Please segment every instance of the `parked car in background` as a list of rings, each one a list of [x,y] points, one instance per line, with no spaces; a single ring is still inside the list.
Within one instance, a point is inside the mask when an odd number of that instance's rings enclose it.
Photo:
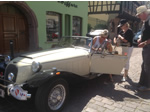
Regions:
[[[104,29],[98,29],[93,31],[92,31],[86,34],[88,35],[85,36],[94,37],[100,35],[103,30]]]
[[[139,38],[140,40],[142,31],[140,30],[136,33],[135,34],[135,35],[133,39],[133,46],[138,46],[138,42],[137,42]]]
[[[118,55],[111,53],[107,52],[104,48],[107,46],[103,46],[104,51],[99,52],[91,50],[93,38],[88,37],[84,36],[74,36],[70,37],[68,36],[62,38],[58,44],[58,46],[52,49],[31,53],[20,55],[19,57],[15,58],[7,65],[4,76],[4,80],[0,77],[0,81],[4,81],[0,84],[0,97],[5,98],[7,94],[7,96],[11,96],[18,100],[27,100],[35,96],[35,106],[38,112],[60,112],[65,105],[68,99],[69,93],[69,87],[70,83],[73,83],[75,79],[92,79],[97,77],[101,74],[113,74],[120,75],[123,68],[127,60],[127,56],[118,54]],[[88,45],[91,41],[91,46]],[[105,41],[105,43],[107,42],[109,41]]]

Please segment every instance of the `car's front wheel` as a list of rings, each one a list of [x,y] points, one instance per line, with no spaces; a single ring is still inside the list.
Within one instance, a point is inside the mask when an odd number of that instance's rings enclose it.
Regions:
[[[38,88],[35,98],[35,102],[36,108],[38,112],[60,112],[66,103],[66,102],[68,98],[69,93],[68,86],[67,82],[63,79],[57,79],[55,80],[47,83]]]

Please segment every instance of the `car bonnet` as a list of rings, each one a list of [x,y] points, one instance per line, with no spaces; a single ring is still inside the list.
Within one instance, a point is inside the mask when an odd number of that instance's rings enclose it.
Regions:
[[[47,51],[40,52],[27,54],[26,55],[22,55],[19,57],[17,58],[25,58],[21,60],[22,59],[18,59],[23,62],[26,60],[27,63],[27,59],[31,61],[31,60],[34,61],[42,62],[53,61],[65,59],[77,57],[90,55],[89,54],[89,52],[85,50],[81,49],[73,48],[63,48],[63,49]],[[18,63],[17,59],[16,60]]]

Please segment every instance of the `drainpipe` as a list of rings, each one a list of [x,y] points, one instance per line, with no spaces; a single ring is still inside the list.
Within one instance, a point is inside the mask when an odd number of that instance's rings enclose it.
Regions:
[[[14,41],[10,40],[10,55],[12,60],[14,57],[14,51],[13,46],[13,42]]]

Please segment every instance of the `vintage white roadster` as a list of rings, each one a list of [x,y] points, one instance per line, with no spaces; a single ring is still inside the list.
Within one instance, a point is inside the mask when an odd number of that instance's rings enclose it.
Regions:
[[[6,70],[4,75],[4,79],[0,79],[4,82],[0,84],[1,89],[0,90],[0,96],[4,98],[6,95],[10,95],[19,100],[26,100],[35,95],[35,104],[37,111],[42,112],[60,112],[64,106],[68,98],[69,92],[69,87],[68,89],[69,82],[73,81],[75,77],[81,78],[90,79],[97,77],[99,73],[102,74],[120,74],[127,59],[127,56],[121,54],[121,50],[118,50],[119,53],[117,54],[107,52],[105,49],[100,53],[91,50],[91,47],[89,47],[89,42],[92,42],[92,38],[88,37],[80,36],[75,36],[71,37],[63,37],[55,48],[48,50],[26,54],[20,56],[14,59],[7,65]],[[36,90],[35,93],[32,93],[32,89]]]

